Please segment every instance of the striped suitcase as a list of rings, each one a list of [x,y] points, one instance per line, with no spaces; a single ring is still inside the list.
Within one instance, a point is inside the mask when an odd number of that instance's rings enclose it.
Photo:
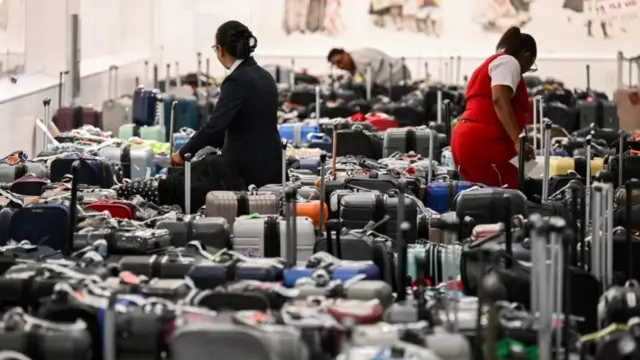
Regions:
[[[232,227],[237,217],[256,213],[262,215],[270,215],[279,213],[279,198],[274,193],[262,192],[252,190],[247,192],[219,191],[213,191],[208,193],[206,197],[205,210],[206,217],[221,217],[226,219]]]

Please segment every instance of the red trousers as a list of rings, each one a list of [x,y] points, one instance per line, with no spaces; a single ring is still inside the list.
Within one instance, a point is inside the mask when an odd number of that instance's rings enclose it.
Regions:
[[[514,143],[510,139],[502,127],[464,120],[457,123],[452,132],[451,147],[453,159],[463,180],[473,182],[481,183],[488,186],[503,187],[518,189],[518,168],[510,162],[517,154]]]

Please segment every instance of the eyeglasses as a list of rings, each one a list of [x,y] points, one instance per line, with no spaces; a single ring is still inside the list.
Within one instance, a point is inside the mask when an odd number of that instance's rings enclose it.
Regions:
[[[538,71],[537,64],[534,62],[531,67],[528,71],[528,73],[533,73]]]
[[[212,47],[213,50],[216,51],[217,51],[218,45],[216,44],[215,43]]]

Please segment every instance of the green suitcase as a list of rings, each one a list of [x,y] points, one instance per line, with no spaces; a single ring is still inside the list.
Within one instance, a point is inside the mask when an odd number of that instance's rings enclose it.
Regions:
[[[164,142],[164,134],[163,130],[160,125],[146,126],[141,126],[133,124],[123,124],[119,129],[118,134],[118,138],[124,140],[128,140],[133,137],[138,137],[144,140],[151,140],[160,142]]]

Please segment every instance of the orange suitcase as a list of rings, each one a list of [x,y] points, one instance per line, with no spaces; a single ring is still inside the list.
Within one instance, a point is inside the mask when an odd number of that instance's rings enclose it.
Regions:
[[[302,202],[298,202],[296,206],[297,216],[300,217],[309,217],[313,222],[316,229],[320,229],[320,201],[314,200],[315,201]],[[328,207],[325,202],[323,207],[324,217],[322,227],[324,230],[324,225],[328,217]]]

